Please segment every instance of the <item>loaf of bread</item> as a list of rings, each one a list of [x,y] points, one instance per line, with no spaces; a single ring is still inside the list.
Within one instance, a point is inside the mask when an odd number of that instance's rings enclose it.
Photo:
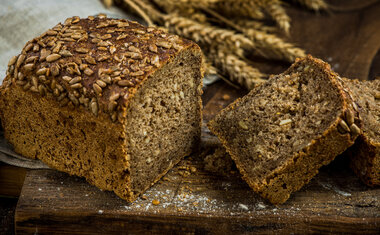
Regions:
[[[201,127],[202,55],[200,48],[194,43],[151,27],[144,27],[136,22],[112,19],[101,15],[84,19],[77,17],[70,18],[27,43],[20,54],[10,60],[6,77],[0,89],[0,113],[6,139],[12,144],[16,152],[30,158],[39,158],[51,167],[70,174],[85,177],[87,181],[103,190],[112,190],[120,197],[128,201],[132,201],[199,145]]]
[[[320,167],[327,164],[353,144],[360,132],[361,121],[348,89],[342,86],[342,81],[336,73],[332,72],[329,66],[323,61],[309,57],[297,60],[285,73],[270,78],[267,82],[252,90],[249,94],[233,103],[223,110],[208,124],[210,129],[220,140],[235,162],[243,177],[253,190],[274,204],[283,203],[288,199],[291,193],[298,190],[317,174]]]
[[[344,79],[345,85],[349,87],[358,106],[360,115],[363,121],[362,132],[355,142],[355,144],[347,151],[351,159],[351,167],[361,180],[365,183],[370,186],[380,185],[380,80],[368,81],[364,81]]]

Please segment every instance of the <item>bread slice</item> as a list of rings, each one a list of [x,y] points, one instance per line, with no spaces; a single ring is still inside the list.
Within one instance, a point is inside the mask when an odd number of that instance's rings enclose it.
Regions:
[[[274,204],[283,203],[288,199],[291,193],[298,190],[317,174],[320,167],[327,164],[346,149],[353,144],[360,131],[360,120],[348,90],[344,88],[337,74],[333,73],[328,65],[320,60],[308,56],[307,58],[299,59],[284,73],[270,78],[267,82],[252,90],[249,94],[233,103],[219,113],[208,125],[210,129],[221,141],[235,162],[243,177],[253,190]]]
[[[38,158],[52,167],[70,174],[84,177],[91,183],[104,190],[111,190],[126,201],[132,201],[161,177],[174,165],[199,145],[201,129],[202,55],[200,48],[194,43],[151,27],[147,28],[135,22],[107,18],[101,15],[84,19],[77,17],[70,18],[27,43],[19,56],[12,58],[9,64],[7,76],[1,88],[0,103],[0,113],[6,139],[12,144],[16,152],[30,158]]]
[[[355,143],[347,152],[351,157],[351,166],[354,171],[363,182],[370,186],[380,185],[380,80],[368,81],[364,81],[344,79],[345,83],[351,90],[354,98],[359,108],[360,115],[363,121],[362,132],[355,142]]]

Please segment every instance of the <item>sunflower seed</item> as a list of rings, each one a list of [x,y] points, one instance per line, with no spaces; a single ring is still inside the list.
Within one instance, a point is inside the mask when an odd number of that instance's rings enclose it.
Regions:
[[[79,101],[78,100],[75,96],[74,94],[70,93],[69,92],[68,96],[72,103],[76,106],[80,105],[79,104]]]
[[[99,94],[97,95],[101,94],[102,90],[102,88],[98,85],[95,83],[93,84],[93,88],[96,94]]]
[[[61,55],[65,57],[73,56],[71,52],[67,50],[62,50],[58,53]]]
[[[62,79],[68,82],[69,82],[73,79],[71,77],[67,76],[63,76]]]
[[[156,46],[158,46],[169,49],[173,46],[168,42],[169,41],[164,40],[157,40],[155,43]]]
[[[110,101],[108,104],[108,111],[111,112],[116,108],[117,104],[117,102],[115,101]]]
[[[32,44],[34,43],[29,43],[29,44],[25,46],[24,51],[27,52],[31,49],[32,49],[34,45]]]
[[[355,124],[352,124],[350,127],[351,133],[356,136],[360,134],[361,132],[360,128]]]
[[[153,44],[150,44],[148,48],[149,50],[150,51],[156,53],[157,53],[157,46]]]
[[[153,65],[155,65],[157,68],[160,64],[159,59],[159,56],[158,55],[154,55],[151,59],[150,63]]]
[[[46,74],[47,70],[47,68],[41,68],[36,71],[36,75],[42,75]]]
[[[354,113],[349,109],[348,108],[345,112],[345,119],[348,125],[352,125],[354,122]]]
[[[109,49],[110,53],[112,54],[116,51],[116,47],[115,46],[111,46]]]
[[[46,94],[46,90],[45,86],[41,84],[41,85],[38,86],[38,90],[41,95],[44,96]]]
[[[90,103],[90,107],[92,112],[96,117],[98,113],[98,106],[95,98],[92,98],[91,102]]]
[[[92,70],[89,68],[85,68],[84,73],[85,74],[89,76],[90,76],[94,73],[93,70]]]
[[[123,34],[119,35],[116,39],[116,40],[120,40],[125,38],[129,35],[125,34]]]
[[[141,50],[136,47],[134,46],[129,46],[128,49],[128,50],[132,52],[141,53],[140,51]]]
[[[74,84],[79,82],[83,79],[82,78],[78,76],[76,77],[75,77],[69,81],[69,84]]]
[[[130,76],[140,76],[144,74],[144,71],[143,71],[139,70],[141,71],[132,72],[131,71]]]
[[[111,34],[105,34],[99,37],[99,38],[103,40],[109,39],[113,37],[112,36]]]
[[[82,88],[82,84],[80,83],[76,83],[69,86],[72,87],[70,88],[77,89]]]
[[[107,84],[101,80],[97,80],[96,83],[98,85],[103,88],[107,86]]]
[[[30,71],[34,68],[34,64],[30,63],[31,64],[26,64],[23,66],[24,70],[29,71]]]
[[[60,101],[64,99],[66,97],[67,93],[64,93],[60,94],[57,98],[58,101]]]
[[[98,57],[97,60],[97,61],[101,62],[109,59],[111,57],[107,55],[102,55]]]
[[[86,48],[75,48],[75,51],[79,53],[88,53],[89,50]]]
[[[96,62],[94,58],[88,55],[85,57],[85,61],[89,63],[90,64],[96,64]]]
[[[32,87],[31,86],[29,90],[36,93],[39,93],[39,91],[37,87],[33,86]]]
[[[9,59],[8,66],[12,66],[11,65],[15,64],[18,58],[17,56],[13,56],[10,60]]]
[[[132,87],[135,85],[129,80],[121,80],[117,82],[118,85],[124,87]]]
[[[111,84],[112,82],[111,77],[109,75],[103,74],[105,75],[101,75],[101,77],[100,77],[102,81],[108,84]]]
[[[122,28],[120,27],[125,27],[129,26],[129,23],[127,22],[118,22],[117,27]]]
[[[350,132],[350,129],[344,120],[342,120],[339,122],[339,126],[341,129],[341,133],[344,132],[342,133]]]
[[[28,57],[25,61],[25,63],[35,63],[38,58],[38,56],[32,56]]]
[[[16,68],[19,68],[24,61],[25,57],[25,56],[26,55],[22,54],[18,56],[16,63]]]
[[[47,56],[46,59],[47,62],[52,62],[57,60],[62,57],[60,56],[62,55],[56,54],[51,54]]]
[[[125,52],[124,55],[133,59],[141,59],[142,57],[143,56],[139,53],[133,52]]]
[[[70,22],[74,24],[79,22],[80,20],[81,19],[77,16],[74,16],[72,22]],[[70,26],[73,27],[75,26]]]
[[[120,95],[120,93],[116,93],[112,94],[109,98],[110,101],[115,101],[119,99]]]
[[[377,99],[380,99],[380,92],[376,92],[374,96],[376,100]]]
[[[51,53],[51,51],[44,48],[40,51],[40,61],[42,61],[46,59],[48,55],[49,56]]]
[[[32,85],[35,87],[38,87],[38,81],[37,77],[33,76],[31,78]]]
[[[59,68],[57,64],[52,64],[54,65],[51,65],[50,69],[52,77],[53,76],[58,76],[60,71],[59,72]]]
[[[59,33],[56,31],[52,30],[48,30],[46,33],[47,35],[52,36],[56,35]]]
[[[20,80],[24,80],[25,77],[23,73],[19,72],[18,73],[17,77],[19,81]]]
[[[35,52],[39,51],[40,47],[39,44],[35,44],[33,48],[34,53]]]

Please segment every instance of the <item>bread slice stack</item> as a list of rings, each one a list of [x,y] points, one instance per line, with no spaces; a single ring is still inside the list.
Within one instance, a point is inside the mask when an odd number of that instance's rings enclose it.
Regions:
[[[235,162],[244,179],[252,189],[274,204],[283,203],[288,199],[291,193],[298,190],[317,174],[320,167],[327,164],[353,144],[355,140],[361,133],[361,122],[358,105],[354,101],[353,96],[340,77],[330,69],[329,65],[322,61],[309,56],[298,60],[286,71],[282,74],[271,77],[266,83],[254,89],[246,96],[237,100],[219,113],[214,119],[209,122],[209,128],[220,140]]]

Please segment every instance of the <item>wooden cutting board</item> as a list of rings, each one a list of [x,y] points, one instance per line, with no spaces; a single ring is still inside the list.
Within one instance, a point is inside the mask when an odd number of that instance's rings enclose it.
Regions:
[[[319,174],[299,192],[294,193],[286,203],[277,207],[269,204],[250,189],[235,171],[222,175],[205,172],[203,159],[208,150],[207,145],[202,151],[187,158],[172,170],[160,181],[135,202],[128,204],[110,192],[104,192],[88,184],[82,179],[52,170],[32,170],[27,173],[16,210],[15,227],[17,233],[56,234],[133,233],[181,233],[201,234],[214,233],[220,234],[241,233],[315,233],[328,232],[374,234],[380,232],[380,188],[370,188],[361,183],[348,167],[347,159],[342,156],[328,166],[322,168]],[[343,76],[365,79],[380,76],[380,56],[376,56],[380,43],[380,4],[364,5],[374,1],[334,1],[335,6],[339,6],[339,12],[314,14],[294,8],[288,9],[293,21],[292,40],[312,54],[330,62],[333,68]],[[205,122],[213,117],[217,112],[235,99],[247,93],[243,90],[237,90],[219,82],[207,88],[203,97]],[[279,63],[269,64],[265,61],[257,64],[263,71],[274,73],[282,72],[288,65]],[[204,138],[210,138],[209,133],[203,132]],[[153,205],[153,200],[159,200],[159,205]]]

